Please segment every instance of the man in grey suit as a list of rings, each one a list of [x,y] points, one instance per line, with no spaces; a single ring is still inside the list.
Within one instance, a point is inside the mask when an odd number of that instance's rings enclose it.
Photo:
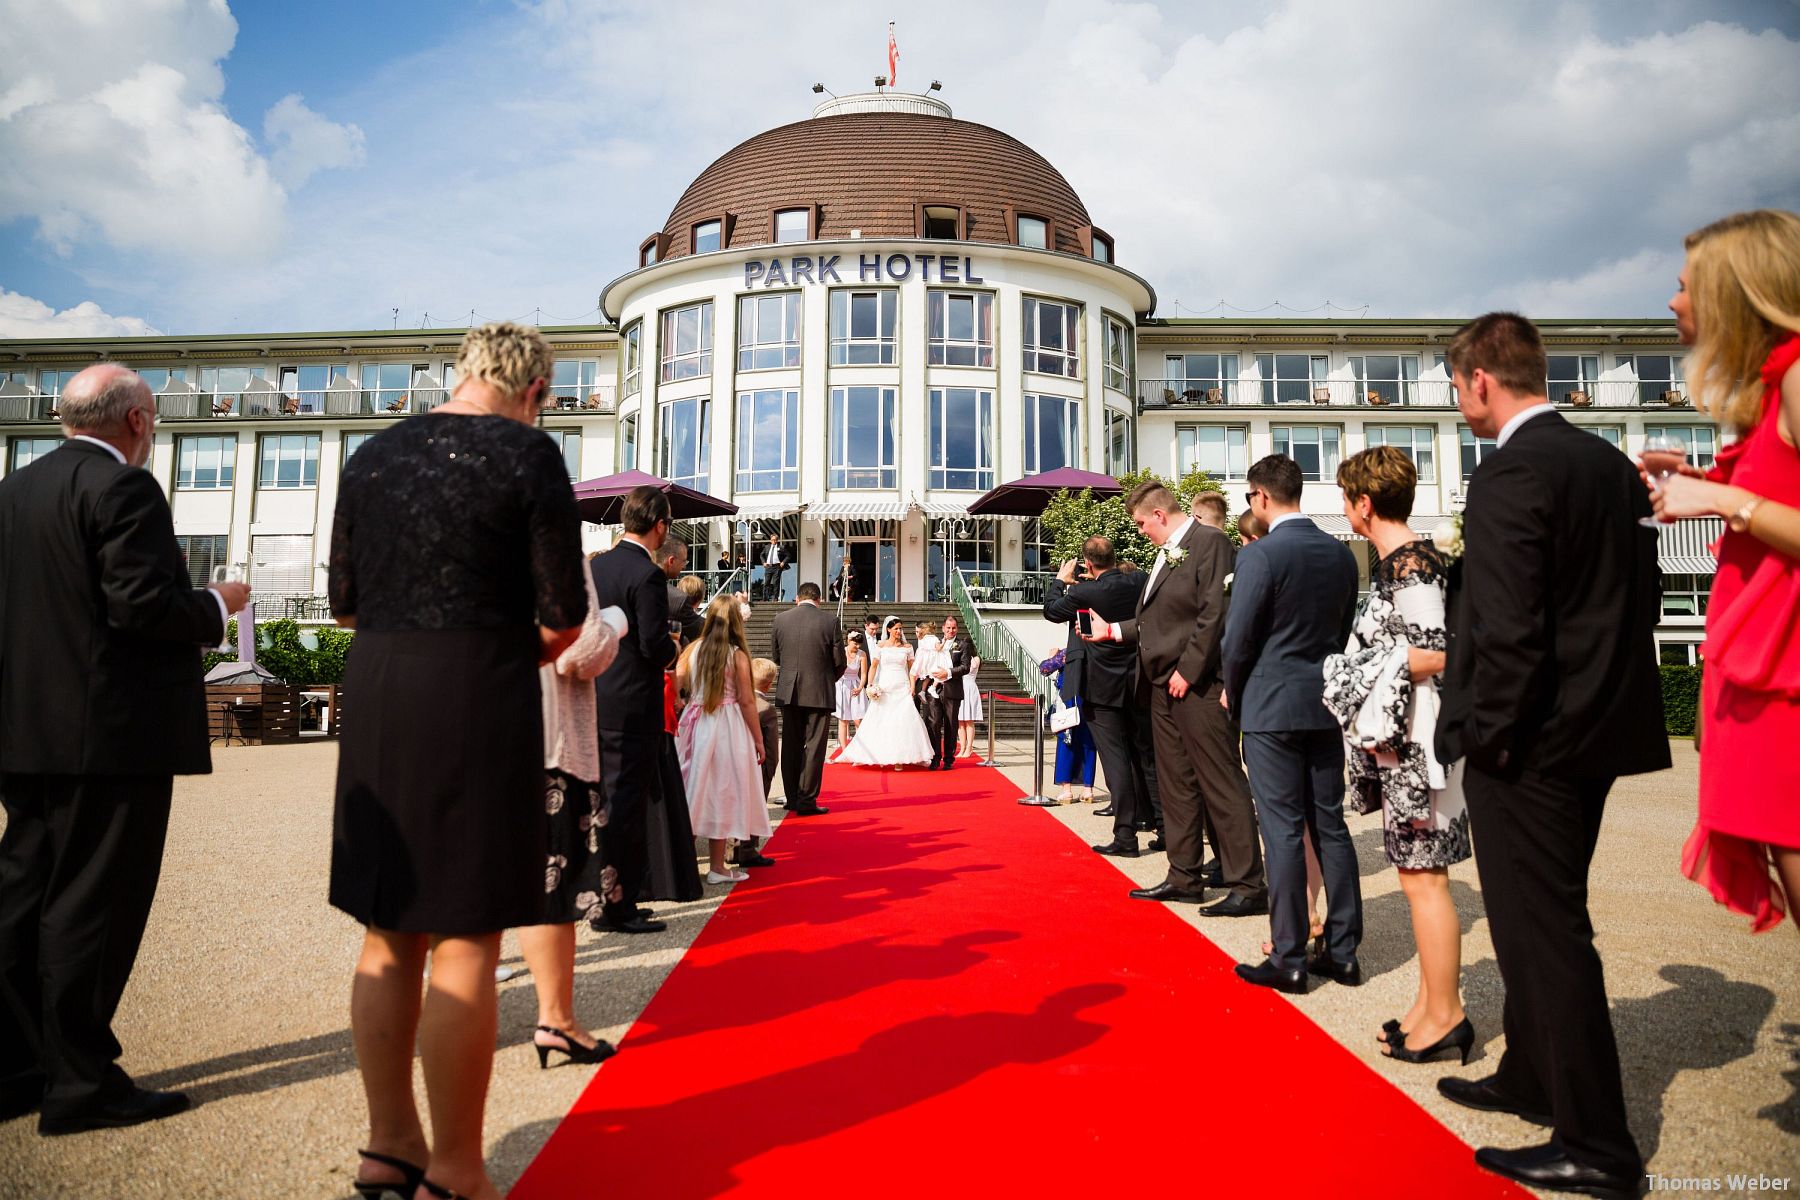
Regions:
[[[1353,553],[1299,512],[1304,475],[1295,460],[1274,454],[1253,465],[1247,475],[1251,511],[1270,531],[1238,553],[1223,647],[1225,698],[1243,730],[1243,753],[1259,808],[1269,883],[1272,949],[1265,963],[1239,965],[1236,972],[1249,982],[1296,994],[1305,992],[1309,970],[1353,987],[1362,981],[1356,954],[1363,929],[1359,869],[1343,813],[1344,753],[1340,729],[1322,701],[1324,657],[1343,650],[1354,620],[1358,573]],[[1304,951],[1309,926],[1303,838],[1314,840],[1328,902],[1324,949],[1309,962]]]
[[[796,606],[773,621],[771,657],[779,668],[774,700],[782,708],[781,767],[789,815],[821,815],[828,811],[818,805],[830,723],[835,704],[835,684],[847,665],[842,631],[836,618],[820,609],[821,592],[816,582],[800,584]]]

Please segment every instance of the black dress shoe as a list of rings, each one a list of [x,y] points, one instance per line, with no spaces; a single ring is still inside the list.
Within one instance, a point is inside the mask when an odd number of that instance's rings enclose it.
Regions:
[[[1110,803],[1094,810],[1094,815],[1102,817],[1109,817],[1115,815],[1115,809],[1114,804]]]
[[[1204,861],[1201,867],[1202,873],[1209,875],[1220,873],[1222,869],[1221,865],[1216,857]]]
[[[1331,958],[1328,954],[1321,953],[1313,956],[1308,963],[1308,973],[1324,976],[1344,986],[1353,987],[1361,986],[1364,981],[1359,962],[1354,956],[1345,964]]]
[[[47,1080],[42,1071],[27,1071],[0,1080],[0,1121],[7,1121],[27,1114],[36,1110],[42,1102]]]
[[[1149,888],[1132,889],[1128,894],[1132,898],[1155,901],[1199,904],[1204,903],[1205,895],[1204,890],[1186,890],[1167,881]]]
[[[1305,994],[1307,987],[1307,973],[1301,969],[1285,969],[1274,965],[1270,960],[1259,964],[1238,964],[1234,970],[1240,978],[1253,985],[1272,988],[1287,994]]]
[[[660,932],[667,928],[666,922],[649,918],[640,914],[634,914],[630,917],[616,920],[603,915],[589,920],[590,928],[596,932],[616,932],[630,934],[646,934]]]
[[[1160,852],[1166,850],[1166,840],[1161,836],[1155,836],[1148,844],[1148,849],[1152,852]]]
[[[1247,896],[1239,895],[1232,895],[1225,900],[1201,910],[1201,915],[1212,917],[1245,917],[1265,914],[1269,911],[1266,895]]]
[[[1618,1175],[1576,1162],[1554,1144],[1514,1149],[1485,1147],[1475,1150],[1475,1162],[1486,1170],[1534,1188],[1576,1192],[1609,1200],[1634,1200],[1644,1194],[1647,1181],[1641,1173],[1630,1176]]]
[[[187,1110],[190,1106],[189,1098],[183,1093],[172,1091],[155,1091],[134,1086],[122,1096],[76,1112],[55,1116],[47,1114],[40,1117],[38,1131],[43,1136],[58,1136],[98,1129],[127,1127],[168,1117]]]
[[[735,865],[746,867],[763,867],[774,865],[775,860],[767,856],[755,851],[747,853],[741,851],[734,855],[733,860]]]
[[[1140,854],[1137,845],[1115,842],[1092,846],[1095,852],[1103,855],[1123,857],[1136,857]]]
[[[790,805],[787,812],[791,816],[817,816],[826,814],[831,810],[827,808],[815,805],[806,807],[798,807]]]
[[[1532,1123],[1548,1127],[1554,1124],[1552,1116],[1513,1098],[1496,1086],[1493,1076],[1475,1081],[1453,1076],[1445,1076],[1437,1080],[1437,1088],[1444,1097],[1462,1105],[1476,1110],[1509,1113]]]
[[[1222,888],[1226,886],[1221,867],[1216,864],[1203,869],[1202,878],[1205,885],[1211,887]]]

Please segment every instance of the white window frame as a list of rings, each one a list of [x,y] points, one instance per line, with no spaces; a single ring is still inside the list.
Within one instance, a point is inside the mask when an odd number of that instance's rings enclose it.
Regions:
[[[994,390],[986,388],[937,387],[929,389],[929,455],[928,485],[932,490],[987,491],[993,489],[995,476],[994,427]],[[976,464],[972,467],[950,467],[945,460],[948,437],[947,410],[952,393],[966,393],[974,396],[976,409],[975,450]],[[975,476],[973,481],[965,484],[951,481],[952,473]]]
[[[1356,403],[1367,403],[1368,392],[1375,391],[1382,395],[1389,405],[1407,406],[1417,404],[1421,360],[1418,354],[1382,353],[1353,355],[1347,358],[1357,383]],[[1380,378],[1374,378],[1370,364],[1373,360],[1393,360],[1395,373],[1393,379],[1384,375]]]
[[[724,224],[722,219],[716,218],[695,223],[692,228],[693,253],[697,254],[718,252],[724,248]],[[699,243],[707,230],[711,230],[711,235],[717,243],[707,249],[702,249]]]
[[[1708,575],[1677,573],[1664,573],[1661,577],[1661,615],[1663,619],[1703,618],[1707,615],[1712,587],[1713,577]]]
[[[1638,378],[1638,397],[1640,405],[1648,407],[1667,407],[1661,396],[1662,391],[1674,391],[1686,394],[1685,372],[1685,356],[1678,354],[1656,354],[1629,353],[1615,355],[1615,367],[1629,364]],[[1658,359],[1667,358],[1670,363],[1668,380],[1658,376],[1652,379],[1645,379],[1640,365],[1644,359]]]
[[[1116,477],[1135,470],[1137,457],[1136,446],[1136,416],[1132,413],[1107,407],[1105,411],[1105,472]],[[1122,440],[1124,451],[1122,456],[1117,452]]]
[[[1332,482],[1342,458],[1343,432],[1341,426],[1321,424],[1283,424],[1271,426],[1271,431],[1274,453],[1286,455],[1299,463],[1301,459],[1294,453],[1295,447],[1309,445],[1318,446],[1319,468],[1316,474],[1307,474],[1305,466],[1301,464],[1304,482]]]
[[[897,361],[897,346],[899,331],[898,288],[842,288],[831,291],[830,332],[830,362],[832,366],[893,366]],[[873,297],[876,311],[876,336],[872,338],[851,336],[856,302],[859,297]],[[856,350],[873,348],[873,359],[869,361],[853,361]],[[885,326],[893,331],[887,334],[881,332]]]
[[[1437,430],[1435,426],[1391,424],[1364,425],[1365,444],[1370,448],[1380,445],[1393,446],[1402,450],[1415,465],[1418,484],[1435,484],[1437,480],[1436,464],[1437,458]]]
[[[1165,352],[1165,386],[1179,398],[1187,391],[1204,392],[1217,386],[1225,402],[1236,402],[1240,358],[1238,354],[1209,351]],[[1188,360],[1194,358],[1211,358],[1215,360],[1216,370],[1213,374],[1190,372]]]
[[[639,318],[627,327],[621,338],[623,371],[621,398],[640,394],[642,387],[642,342],[643,320]]]
[[[1130,325],[1122,318],[1110,313],[1102,312],[1105,359],[1105,386],[1130,395],[1135,366],[1135,339]]]
[[[1547,365],[1546,394],[1551,402],[1559,404],[1567,403],[1569,394],[1578,391],[1586,393],[1591,401],[1597,397],[1600,368],[1600,355],[1552,353],[1545,356]],[[1553,365],[1559,360],[1570,360],[1574,363],[1572,377],[1568,370],[1559,373]]]
[[[1715,462],[1718,448],[1718,433],[1715,426],[1697,423],[1647,423],[1645,427],[1646,438],[1655,433],[1666,433],[1680,438],[1687,447],[1689,464],[1704,470],[1711,468]]]
[[[803,313],[801,292],[796,291],[741,294],[738,305],[738,372],[796,368],[800,366]],[[779,302],[779,313],[774,331],[761,328],[760,312],[772,302]],[[777,361],[758,361],[771,358]]]
[[[542,430],[555,443],[564,461],[571,483],[579,481],[581,472],[582,452],[582,432],[579,428],[561,427],[549,427]]]
[[[1247,479],[1249,432],[1248,425],[1209,424],[1178,424],[1172,448],[1174,477],[1179,480],[1195,469],[1204,470],[1210,478],[1230,482]],[[1222,473],[1209,468],[1204,461],[1210,454],[1222,455],[1225,466]],[[1215,437],[1206,436],[1215,431],[1221,436]]]
[[[237,439],[235,434],[180,435],[176,439],[176,466],[175,489],[181,491],[230,491],[234,488]],[[196,483],[195,478],[209,466],[214,480],[209,484]]]
[[[372,438],[377,435],[373,432],[357,431],[345,431],[341,437],[341,463],[347,463],[354,454]]]
[[[16,471],[59,447],[65,439],[59,436],[52,437],[32,436],[15,436],[8,439],[8,472]],[[20,454],[26,447],[31,447],[28,454]]]
[[[257,449],[258,465],[257,490],[307,490],[317,488],[320,433],[291,433],[287,434],[265,434],[260,437]],[[280,479],[282,463],[297,459],[300,464],[298,481],[286,483]]]
[[[1083,304],[1070,300],[1027,295],[1022,298],[1022,351],[1024,371],[1059,377],[1080,378],[1080,371]],[[1064,340],[1064,347],[1044,346],[1039,340],[1047,329],[1055,329]]]
[[[1255,355],[1260,377],[1261,403],[1268,405],[1287,405],[1312,403],[1314,389],[1326,386],[1330,370],[1329,356],[1300,351],[1296,352],[1284,351],[1259,353]],[[1306,378],[1280,374],[1284,359],[1297,359],[1306,359],[1308,367]],[[1298,394],[1289,399],[1281,399],[1284,384],[1289,392],[1298,384]]]
[[[810,241],[812,211],[805,207],[777,209],[772,218],[772,240],[777,244]],[[797,216],[800,222],[798,236],[783,236],[782,218]]]
[[[660,379],[665,383],[710,377],[712,370],[714,331],[713,301],[708,299],[663,310],[660,314]],[[682,315],[694,313],[694,344],[685,350],[680,346],[679,331]]]
[[[897,387],[878,385],[842,385],[831,388],[830,462],[829,485],[833,490],[874,490],[891,489],[897,486],[898,434]],[[850,404],[851,392],[865,389],[877,393],[874,399],[880,410],[877,420],[887,430],[879,442],[879,462],[875,465],[853,464],[849,462]],[[861,482],[868,475],[874,475],[875,482]]]
[[[658,474],[670,481],[702,491],[709,491],[711,454],[710,395],[704,393],[663,402],[658,413]],[[673,452],[673,443],[670,436],[672,411],[687,405],[696,405],[695,460],[692,471],[675,472],[669,460]]]
[[[994,322],[997,304],[995,295],[989,291],[933,288],[927,294],[928,363],[933,366],[992,368],[994,364]],[[950,320],[952,305],[969,304],[972,336],[968,339],[951,337]],[[984,327],[988,336],[981,336]],[[950,361],[965,358],[969,361]]]
[[[1044,218],[1026,214],[1019,214],[1015,216],[1017,239],[1016,244],[1022,247],[1029,248],[1049,249],[1050,223]],[[1035,229],[1035,241],[1027,237],[1028,225]]]
[[[1458,424],[1458,444],[1459,466],[1462,481],[1465,485],[1471,480],[1475,470],[1487,455],[1494,453],[1497,448],[1497,439],[1478,438],[1467,424]],[[1472,454],[1473,462],[1469,462]]]
[[[737,394],[737,443],[735,448],[734,491],[738,493],[795,491],[799,485],[799,389],[766,388],[741,391]],[[779,440],[781,462],[772,468],[755,462],[755,408],[760,398],[779,397],[781,424]]]
[[[1055,422],[1066,439],[1066,458],[1058,467],[1082,468],[1081,439],[1081,401],[1077,398],[1052,394],[1028,393],[1022,397],[1022,416],[1025,468],[1027,475],[1059,468],[1044,465],[1043,448],[1040,444],[1043,410],[1046,406],[1063,408]]]

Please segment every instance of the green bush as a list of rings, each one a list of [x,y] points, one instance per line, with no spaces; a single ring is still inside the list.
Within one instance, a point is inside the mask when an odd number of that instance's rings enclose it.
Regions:
[[[1056,563],[1078,556],[1086,538],[1097,535],[1109,537],[1120,557],[1147,569],[1153,565],[1159,549],[1138,532],[1124,506],[1124,496],[1141,483],[1155,478],[1173,490],[1184,509],[1200,491],[1223,491],[1205,472],[1197,470],[1177,481],[1162,479],[1146,469],[1117,477],[1122,490],[1120,495],[1103,500],[1095,498],[1087,488],[1078,493],[1059,492],[1052,498],[1041,519],[1042,528],[1053,537]],[[1234,526],[1230,536],[1237,542]]]
[[[257,626],[257,662],[285,683],[293,685],[334,684],[342,682],[347,653],[354,637],[352,631],[329,626],[301,627],[295,620],[283,618]],[[220,662],[236,661],[237,654],[233,652],[208,651],[203,656],[203,672],[209,671]],[[237,621],[228,621],[226,641],[236,645]]]
[[[1699,707],[1702,669],[1697,666],[1675,665],[1662,665],[1660,669],[1666,733],[1671,736],[1688,737],[1694,735]]]

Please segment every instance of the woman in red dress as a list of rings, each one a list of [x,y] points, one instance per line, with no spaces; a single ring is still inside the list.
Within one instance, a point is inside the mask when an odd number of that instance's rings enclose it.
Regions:
[[[1683,874],[1707,887],[1719,902],[1751,917],[1755,932],[1776,926],[1800,893],[1800,704],[1800,382],[1800,215],[1765,209],[1729,217],[1689,235],[1681,288],[1671,302],[1682,341],[1694,347],[1688,375],[1697,406],[1738,436],[1703,479],[1692,468],[1666,482],[1654,501],[1664,519],[1716,515],[1727,519],[1707,619],[1700,720],[1701,748],[1698,821],[1683,853]]]

